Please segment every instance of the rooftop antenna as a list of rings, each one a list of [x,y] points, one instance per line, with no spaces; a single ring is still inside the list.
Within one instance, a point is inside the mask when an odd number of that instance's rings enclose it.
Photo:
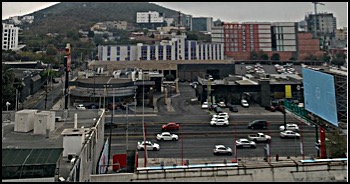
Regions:
[[[316,2],[312,2],[314,5],[315,16],[314,23],[314,37],[317,37],[317,24],[316,24],[318,19],[317,14],[317,4],[322,5],[326,5],[324,3]]]

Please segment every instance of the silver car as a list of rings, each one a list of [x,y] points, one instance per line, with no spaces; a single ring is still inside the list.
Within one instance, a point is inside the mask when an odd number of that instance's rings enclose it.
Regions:
[[[300,134],[291,130],[284,130],[286,131],[280,132],[280,137],[283,138],[295,138],[299,139],[300,138]]]
[[[256,148],[256,143],[254,141],[250,141],[247,139],[240,139],[236,140],[236,147],[238,148],[242,148],[246,147],[251,148]]]
[[[229,147],[222,145],[215,145],[214,149],[213,150],[213,154],[216,155],[225,154],[232,155],[232,149]]]
[[[157,134],[156,138],[158,141],[171,140],[177,141],[178,139],[178,135],[174,134],[172,134],[169,132],[163,132],[159,134]]]

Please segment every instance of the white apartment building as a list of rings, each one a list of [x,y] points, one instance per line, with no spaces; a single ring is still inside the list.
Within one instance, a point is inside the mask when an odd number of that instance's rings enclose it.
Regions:
[[[137,12],[136,21],[136,23],[163,23],[165,21],[162,13],[161,13],[154,11],[150,11],[148,12]]]
[[[3,26],[2,33],[2,50],[15,50],[19,49],[18,45],[18,41],[19,27],[15,27],[15,26],[11,24],[7,24],[3,23],[2,26]]]
[[[273,51],[297,51],[297,42],[298,24],[294,22],[275,22],[271,24],[272,29],[272,33],[271,31],[272,37],[272,47]]]
[[[224,49],[223,44],[198,44],[197,41],[190,40],[186,40],[186,35],[176,35],[174,34],[171,40],[164,40],[160,43],[156,45],[145,45],[141,43],[131,46],[98,46],[98,56],[99,60],[104,61],[127,61],[150,60],[224,60]]]

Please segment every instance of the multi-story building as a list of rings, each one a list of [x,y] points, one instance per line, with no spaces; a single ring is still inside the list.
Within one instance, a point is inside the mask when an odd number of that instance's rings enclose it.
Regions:
[[[342,28],[344,29],[336,29],[335,36],[336,40],[347,40],[347,27]]]
[[[98,46],[98,56],[99,60],[106,61],[127,61],[150,60],[224,60],[224,49],[223,44],[198,44],[197,41],[190,40],[186,40],[186,34],[178,35],[173,34],[171,40],[163,40],[159,44],[155,45],[145,45],[140,43],[136,45],[130,46]]]
[[[227,58],[232,58],[236,60],[247,60],[251,59],[252,51],[257,53],[262,52],[270,58],[275,53],[279,54],[281,60],[299,59],[299,56],[303,56],[300,58],[306,58],[311,54],[315,56],[320,56],[322,53],[319,48],[319,40],[312,39],[311,33],[301,34],[301,38],[299,38],[298,28],[298,23],[294,22],[276,22],[272,23],[266,22],[248,22],[244,23],[223,23],[223,26],[217,26],[213,27],[212,35],[212,43],[223,43],[225,56]]]
[[[329,37],[333,37],[335,36],[336,24],[336,17],[333,16],[333,13],[321,13],[317,14],[310,14],[305,17],[305,21],[307,22],[307,30],[311,32],[312,32],[314,37],[322,37],[326,36]],[[316,35],[314,35],[315,33],[315,28],[316,30]]]
[[[192,20],[192,31],[197,31],[210,32],[212,31],[213,23],[213,18],[211,17],[193,17]]]
[[[271,23],[259,23],[253,22],[255,23],[225,23],[221,26],[214,27],[212,33],[212,43],[224,43],[224,50],[225,56],[234,58],[239,59],[248,59],[250,55],[250,52],[255,51],[272,51],[271,34]]]
[[[272,33],[271,31],[272,37],[272,50],[275,51],[297,51],[297,39],[298,27],[297,23],[291,22],[274,22],[276,23],[272,23]]]
[[[151,29],[156,29],[157,27],[166,26],[167,24],[165,21],[163,14],[155,11],[151,11],[147,12],[137,12],[136,18],[136,22],[139,27],[141,27]]]
[[[323,53],[321,50],[320,52],[319,41],[317,38],[313,38],[312,33],[306,32],[299,32],[298,35],[298,58],[301,60],[309,60],[307,59],[311,56],[319,57],[323,55]]]
[[[19,49],[18,45],[19,27],[15,27],[15,26],[11,24],[7,24],[3,23],[2,26],[2,50],[17,50]]]

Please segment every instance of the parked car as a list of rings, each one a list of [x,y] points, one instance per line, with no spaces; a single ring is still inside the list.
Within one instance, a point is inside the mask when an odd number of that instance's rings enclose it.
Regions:
[[[89,109],[98,109],[99,107],[99,106],[95,104],[91,104],[86,107]]]
[[[157,133],[156,139],[159,141],[170,140],[177,141],[178,139],[178,135],[174,134],[172,134],[169,132],[163,132],[158,134]]]
[[[222,108],[226,108],[226,106],[225,102],[221,101],[218,103],[218,106]]]
[[[280,137],[283,138],[295,138],[299,139],[300,138],[300,134],[291,130],[284,130],[286,131],[280,132]]]
[[[297,124],[293,124],[289,123],[290,124],[286,124],[286,128],[285,129],[284,125],[282,125],[279,127],[280,131],[289,130],[298,131],[299,129],[298,125]]]
[[[267,135],[266,135],[263,133],[255,133],[257,134],[252,134],[248,135],[248,139],[255,142],[270,142],[271,140],[271,136]]]
[[[229,147],[222,145],[215,145],[214,149],[213,150],[213,154],[215,155],[219,155],[223,154],[232,155],[232,149]]]
[[[247,139],[240,139],[236,140],[236,147],[238,148],[242,148],[246,147],[251,148],[256,148],[256,143],[254,141],[250,141]]]
[[[210,123],[211,126],[228,126],[229,125],[229,121],[226,119],[218,119],[214,120],[211,120]]]
[[[219,106],[215,103],[214,103],[209,106],[209,110],[213,110],[217,107]]]
[[[212,118],[223,117],[227,118],[228,120],[229,118],[229,114],[225,112],[221,113],[219,113],[212,116]]]
[[[192,82],[190,84],[191,87],[195,88],[199,83],[196,81]]]
[[[221,107],[218,106],[214,108],[214,112],[219,113],[223,113],[224,112]]]
[[[241,102],[242,107],[248,108],[249,107],[249,103],[246,101],[248,100],[242,99]]]
[[[85,110],[87,108],[82,104],[80,104],[76,106],[76,109],[81,110]]]
[[[251,129],[267,129],[268,123],[266,120],[256,120],[252,121],[252,122],[248,124],[248,128]]]
[[[276,108],[274,106],[270,105],[266,106],[265,105],[265,110],[270,110],[268,111],[275,112],[276,110]]]
[[[203,109],[208,109],[209,107],[209,103],[207,102],[203,102],[202,106],[200,107]]]
[[[137,144],[137,148],[139,151],[143,151],[145,146],[146,146],[146,149],[149,150],[159,151],[160,149],[160,148],[159,144],[155,143],[153,143],[150,141],[145,141],[147,142],[141,141],[143,142],[138,142]]]
[[[229,110],[232,112],[238,112],[238,109],[236,105],[231,105],[230,107],[229,105]]]
[[[162,125],[162,131],[173,130],[179,130],[179,124],[174,122],[170,122],[164,125]]]
[[[117,128],[117,126],[118,128],[117,123],[113,122],[112,124],[112,121],[105,121],[104,128]]]

